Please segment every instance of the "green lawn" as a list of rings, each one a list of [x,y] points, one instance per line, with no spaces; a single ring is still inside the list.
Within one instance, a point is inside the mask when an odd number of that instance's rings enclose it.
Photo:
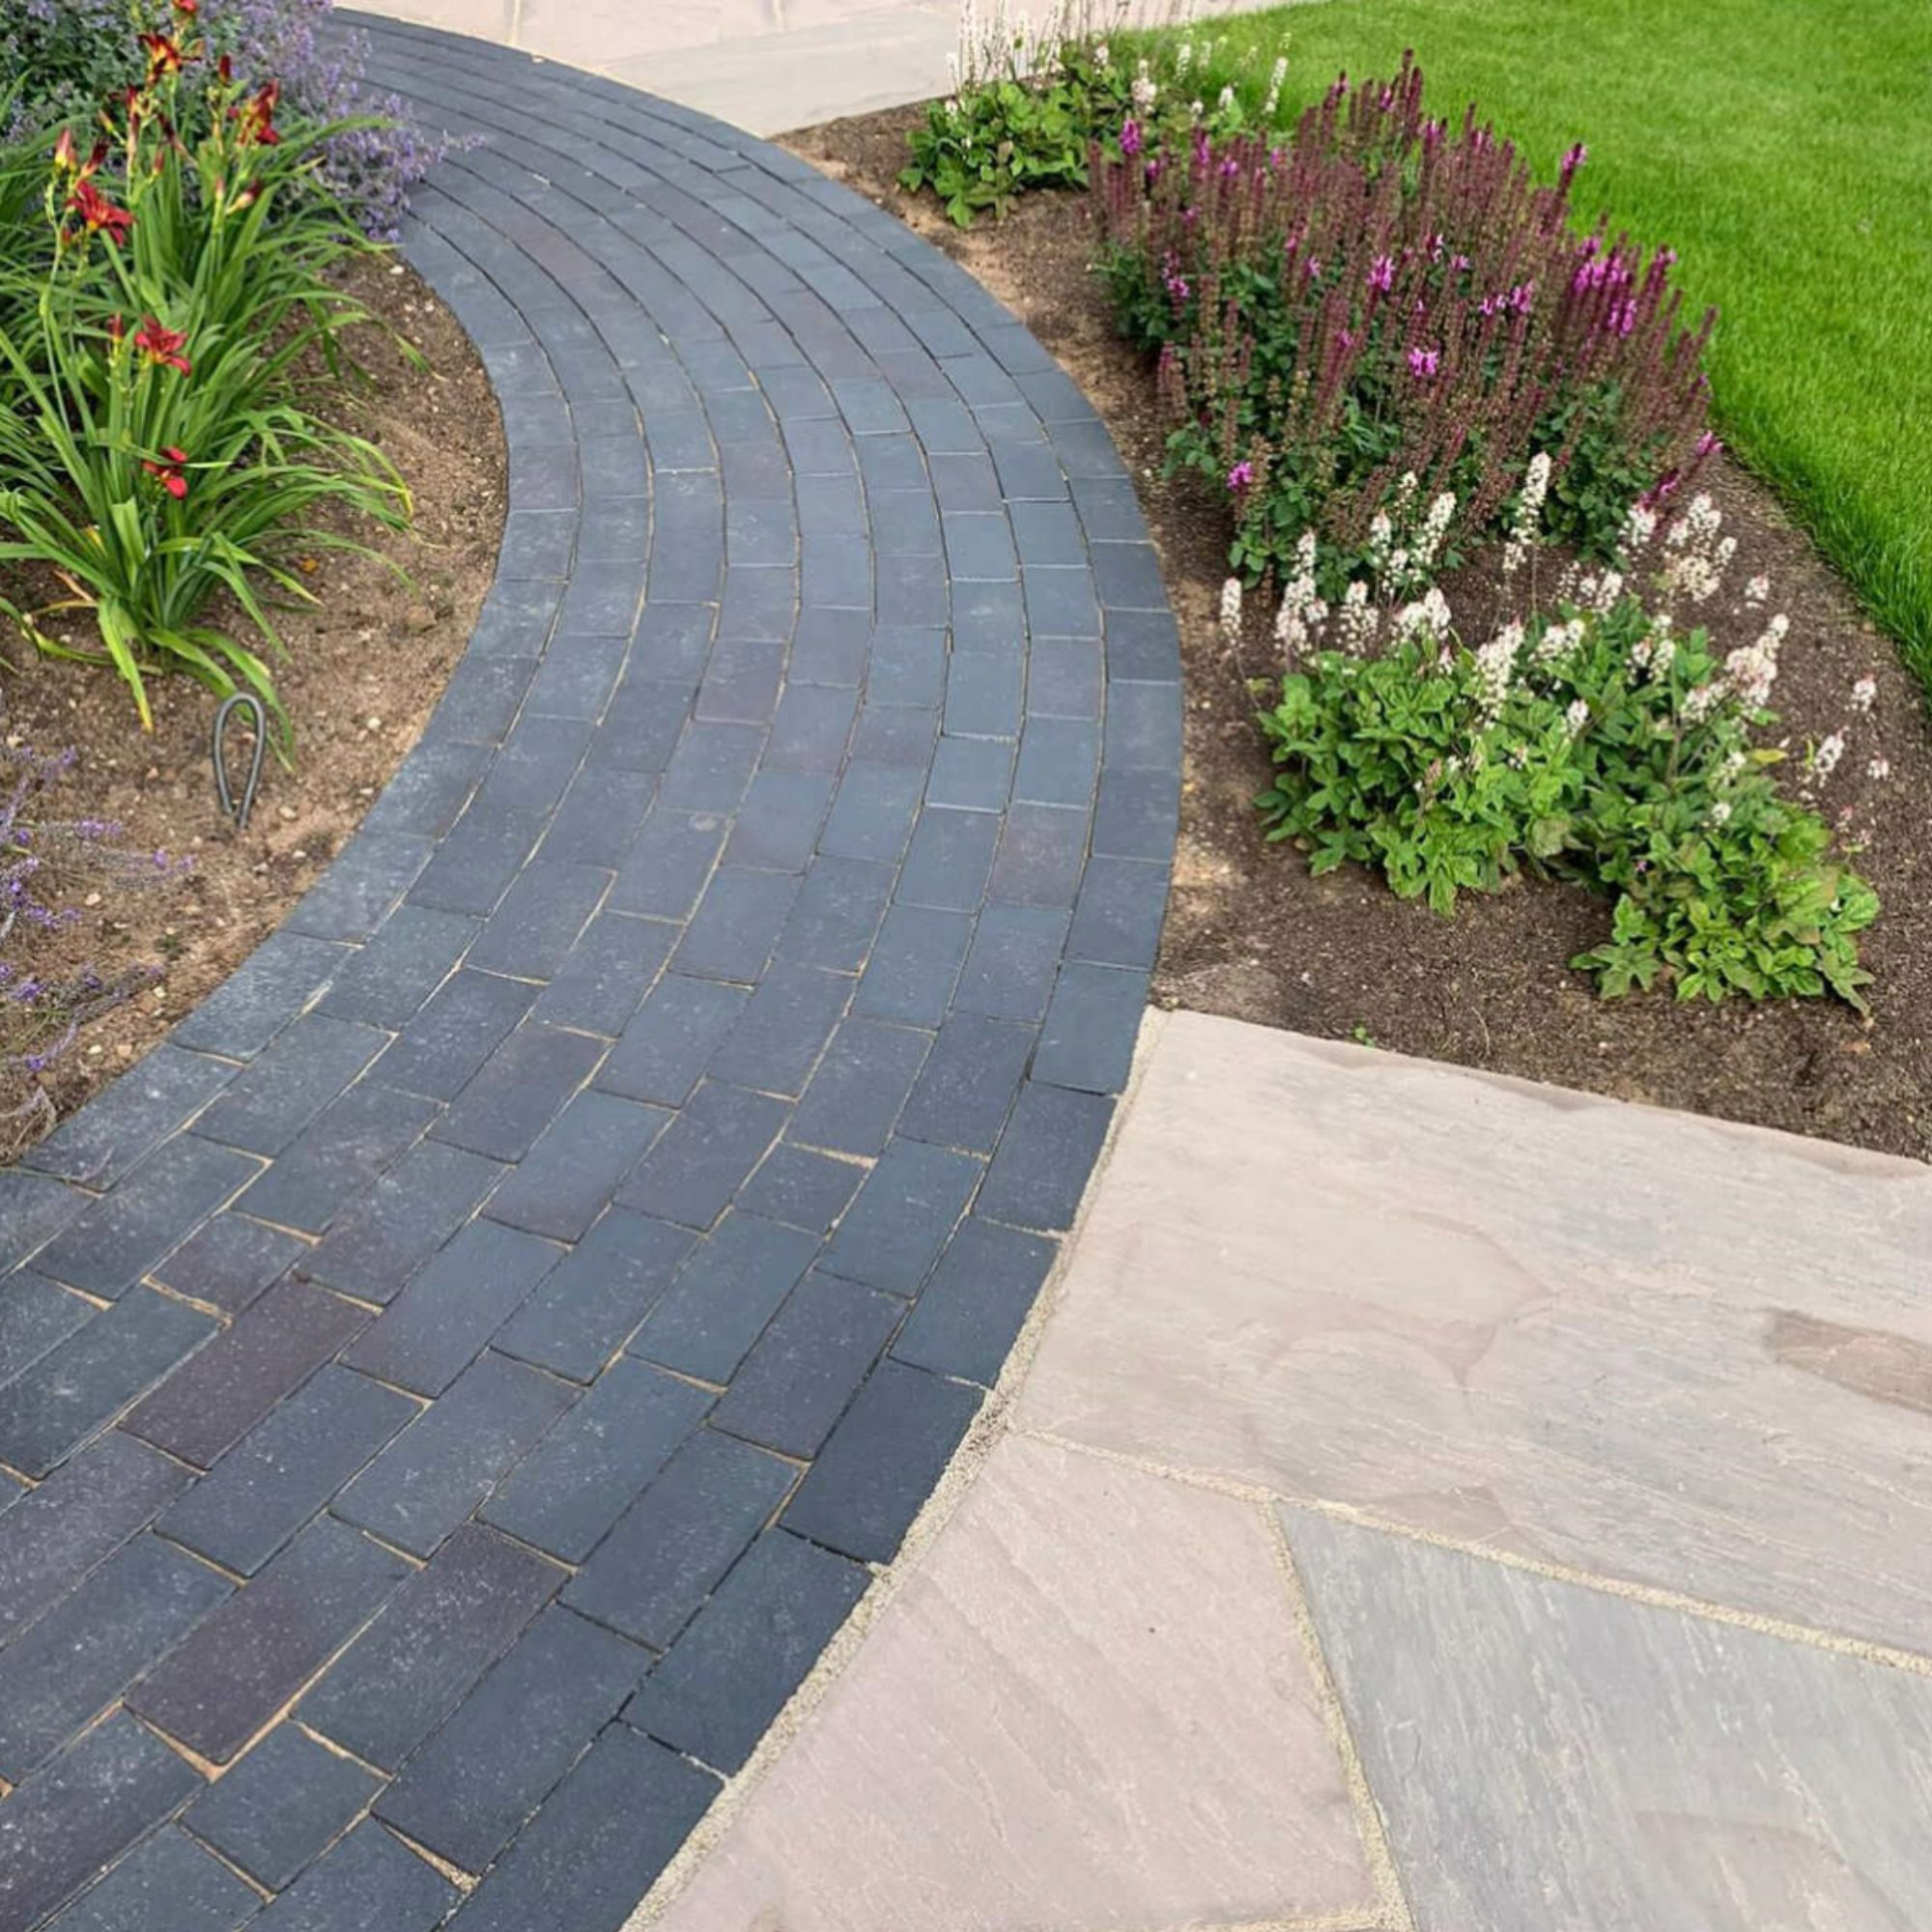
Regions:
[[[1434,111],[1458,116],[1470,99],[1548,175],[1572,140],[1585,140],[1591,156],[1575,193],[1580,211],[1605,209],[1642,238],[1676,246],[1689,301],[1722,310],[1712,358],[1719,428],[1738,454],[1774,487],[1847,577],[1932,691],[1932,0],[1329,0],[1197,27],[1225,38],[1201,95],[1244,67],[1242,49],[1288,47],[1291,78],[1282,112],[1306,103],[1343,69],[1359,77],[1392,72],[1405,47],[1416,48]]]

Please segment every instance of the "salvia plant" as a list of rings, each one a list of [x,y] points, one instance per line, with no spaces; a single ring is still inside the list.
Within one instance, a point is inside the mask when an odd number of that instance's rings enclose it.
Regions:
[[[1731,548],[1709,498],[1700,495],[1665,526],[1641,508],[1626,522],[1625,569],[1565,573],[1548,612],[1509,620],[1478,646],[1463,641],[1439,588],[1401,601],[1356,581],[1334,605],[1321,593],[1313,532],[1299,540],[1274,630],[1287,666],[1276,701],[1261,718],[1277,774],[1258,802],[1274,838],[1303,843],[1318,873],[1350,861],[1378,869],[1393,889],[1449,914],[1462,892],[1492,892],[1520,870],[1572,882],[1610,900],[1608,939],[1572,960],[1608,996],[1663,984],[1682,1000],[1834,995],[1863,1009],[1858,935],[1876,918],[1879,903],[1814,808],[1874,691],[1864,679],[1849,694],[1846,725],[1805,749],[1795,798],[1776,781],[1785,751],[1764,741],[1786,619],[1768,611],[1762,579],[1748,585],[1742,606],[1752,635],[1725,651],[1697,618],[1720,586]],[[1241,584],[1228,581],[1223,621],[1238,635]],[[1521,518],[1508,552],[1513,576],[1529,555]]]
[[[1698,466],[1718,445],[1705,428],[1708,384],[1700,360],[1716,317],[1688,325],[1667,248],[1647,252],[1603,223],[1580,237],[1572,226],[1572,185],[1586,153],[1573,148],[1554,185],[1539,184],[1519,153],[1469,110],[1459,127],[1424,115],[1422,73],[1408,57],[1392,81],[1332,86],[1284,140],[1196,124],[1184,143],[1151,146],[1132,118],[1094,180],[1107,238],[1106,271],[1122,330],[1159,359],[1159,382],[1176,423],[1173,458],[1225,489],[1237,522],[1233,563],[1248,582],[1290,573],[1301,532],[1316,532],[1319,580],[1332,595],[1370,568],[1371,530],[1406,474],[1417,477],[1423,501],[1453,497],[1456,516],[1436,537],[1437,568],[1503,526],[1535,454],[1550,458],[1547,529],[1593,555],[1609,555],[1630,506],[1688,495]]]
[[[157,664],[185,668],[221,695],[248,685],[280,716],[269,659],[280,642],[262,589],[313,601],[288,558],[294,550],[362,548],[305,520],[329,502],[393,527],[408,521],[409,494],[387,460],[368,441],[317,420],[297,379],[305,361],[340,362],[340,334],[369,317],[326,279],[342,256],[369,246],[311,182],[330,128],[281,127],[276,83],[246,87],[226,59],[187,33],[193,14],[178,0],[182,32],[145,36],[146,72],[101,118],[102,135],[86,155],[64,128],[45,175],[39,264],[14,270],[15,282],[39,280],[29,325],[0,336],[0,387],[14,391],[0,414],[0,559],[46,569],[60,592],[39,603],[0,600],[43,652],[110,662],[150,722],[145,678]],[[256,642],[204,616],[215,595],[226,592]],[[204,130],[191,146],[183,134],[191,102]],[[99,651],[73,628],[91,618]]]
[[[53,789],[74,761],[73,752],[45,756],[0,731],[0,1161],[9,1158],[52,1123],[54,1109],[45,1077],[72,1047],[84,1027],[153,983],[157,975],[142,966],[106,978],[90,968],[49,971],[36,968],[52,936],[71,926],[80,915],[71,903],[55,903],[54,883],[70,894],[85,883],[105,897],[175,881],[186,867],[161,851],[142,854],[122,845],[123,827],[106,820],[62,817],[54,808]]]

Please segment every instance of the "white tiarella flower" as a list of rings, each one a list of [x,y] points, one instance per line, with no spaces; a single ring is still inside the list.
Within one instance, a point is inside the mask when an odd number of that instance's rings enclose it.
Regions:
[[[1108,42],[1102,41],[1094,45],[1093,52],[1094,65],[1102,71],[1107,71],[1111,64],[1111,50]]]
[[[1761,605],[1768,599],[1770,592],[1770,582],[1768,576],[1760,574],[1748,580],[1745,587],[1744,600],[1747,605],[1755,606]]]
[[[1217,99],[1217,110],[1225,115],[1233,112],[1236,105],[1236,97],[1235,88],[1230,84],[1223,87]]]
[[[1589,724],[1590,710],[1588,701],[1578,696],[1568,706],[1565,713],[1566,729],[1573,738],[1578,736]]]
[[[1185,81],[1190,71],[1195,51],[1191,39],[1182,41],[1177,50],[1175,68],[1175,75],[1177,82]]]
[[[1811,767],[1814,777],[1821,781],[1830,778],[1842,758],[1845,748],[1845,740],[1842,733],[1833,732],[1819,743],[1813,755]]]
[[[1851,710],[1859,714],[1868,713],[1872,708],[1877,693],[1876,680],[1868,676],[1858,679],[1852,687],[1848,702]]]
[[[1733,809],[1731,802],[1725,799],[1719,799],[1711,806],[1710,816],[1713,825],[1720,828],[1727,823],[1732,814]]]
[[[1475,664],[1480,689],[1479,703],[1486,722],[1493,722],[1505,703],[1524,639],[1524,628],[1521,622],[1513,620],[1475,652]]]
[[[1881,755],[1872,758],[1866,768],[1868,778],[1876,781],[1882,781],[1889,778],[1890,769],[1888,758]]]
[[[1601,614],[1606,615],[1614,611],[1624,589],[1624,579],[1620,571],[1606,570],[1597,583],[1591,601],[1592,608]]]
[[[1394,617],[1393,626],[1396,637],[1403,641],[1424,639],[1439,644],[1446,640],[1453,624],[1452,614],[1441,590],[1434,585],[1419,599],[1401,608]]]
[[[1538,451],[1527,466],[1505,549],[1502,567],[1505,576],[1513,576],[1527,557],[1538,537],[1542,512],[1551,476],[1552,461],[1548,452]]]
[[[1339,647],[1354,658],[1365,656],[1373,643],[1378,625],[1378,612],[1370,605],[1367,582],[1358,581],[1349,583],[1337,623]]]
[[[1221,592],[1219,608],[1219,620],[1222,633],[1232,641],[1238,639],[1241,625],[1242,604],[1242,586],[1238,579],[1231,576],[1225,580]]]
[[[1284,54],[1278,57],[1273,65],[1268,87],[1264,103],[1263,115],[1264,120],[1271,121],[1277,112],[1289,67],[1288,57]]]
[[[1627,565],[1633,563],[1649,546],[1656,535],[1659,520],[1656,513],[1640,504],[1633,504],[1626,516],[1620,539],[1619,547]]]
[[[1684,717],[1690,722],[1700,722],[1717,709],[1724,695],[1722,683],[1714,681],[1695,687],[1686,694],[1683,706]]]
[[[1158,99],[1159,89],[1151,74],[1149,61],[1143,57],[1137,64],[1135,76],[1131,86],[1131,99],[1137,116],[1144,118],[1151,114]]]

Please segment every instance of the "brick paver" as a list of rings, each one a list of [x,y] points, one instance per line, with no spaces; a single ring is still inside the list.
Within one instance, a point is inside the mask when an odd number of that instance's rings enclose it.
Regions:
[[[1166,891],[1179,787],[1179,666],[1152,553],[1101,426],[1033,339],[961,270],[870,206],[761,142],[619,86],[418,28],[377,27],[377,70],[429,124],[474,136],[421,191],[407,251],[470,330],[501,399],[511,460],[499,581],[425,736],[310,897],[164,1046],[0,1183],[0,1932],[60,1924],[240,1924],[270,1893],[258,1923],[336,1932],[456,1923],[612,1932],[890,1557],[978,1409],[1070,1221],[1126,1072]]]

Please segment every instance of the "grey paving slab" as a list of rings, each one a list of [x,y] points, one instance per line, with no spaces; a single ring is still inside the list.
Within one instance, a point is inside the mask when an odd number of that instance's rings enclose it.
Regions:
[[[101,1647],[138,1718],[227,1772],[226,1854],[272,1895],[258,1918],[272,1932],[406,1931],[440,1920],[613,1928],[709,1800],[710,1779],[615,1716],[661,1650],[681,1733],[740,1756],[836,1624],[811,1577],[861,1576],[930,1490],[1036,1287],[1034,1235],[970,1232],[979,1187],[1035,1227],[1071,1214],[1095,1136],[1043,1137],[1025,1074],[1099,1087],[1123,1064],[1137,1013],[1065,996],[1064,963],[1133,977],[1155,917],[1123,883],[1164,888],[1162,828],[1178,779],[1178,691],[1130,497],[1078,394],[997,302],[888,217],[775,149],[618,84],[406,24],[375,25],[371,71],[459,142],[420,199],[404,242],[480,344],[512,446],[499,576],[422,741],[295,917],[146,1062],[0,1185],[0,1688],[19,1680],[50,1605],[71,1598],[94,1629],[148,1526],[234,1593],[177,1639],[156,1625]],[[101,1928],[178,1868],[181,1932],[236,1903],[206,1851],[134,1852],[157,1817],[102,1850]],[[624,1662],[611,1696],[553,1707],[487,1690],[540,1628]],[[484,1881],[464,1898],[363,1805],[359,1762],[402,1776],[424,1846]],[[727,1579],[821,1461],[803,1514],[735,1587]],[[1112,869],[1087,884],[1096,801],[1113,809]],[[65,1715],[97,1691],[78,1656],[45,1708]],[[520,1724],[540,1741],[538,1772],[494,1765]],[[659,1807],[647,1831],[619,1833],[631,1801]],[[545,1611],[574,1565],[576,1608]],[[935,1314],[902,1325],[928,1280]],[[1030,1155],[996,1165],[1023,1122]]]
[[[1932,1681],[1916,1672],[1543,1577],[1302,1511],[1285,1511],[1290,1544],[1420,1932],[1478,1924],[1503,1932],[1538,1932],[1553,1922],[1626,1932],[1674,1925],[1748,1932],[1771,1926],[1906,1927],[1932,1913],[1932,1876],[1923,1858],[1923,1821],[1932,1800]]]

